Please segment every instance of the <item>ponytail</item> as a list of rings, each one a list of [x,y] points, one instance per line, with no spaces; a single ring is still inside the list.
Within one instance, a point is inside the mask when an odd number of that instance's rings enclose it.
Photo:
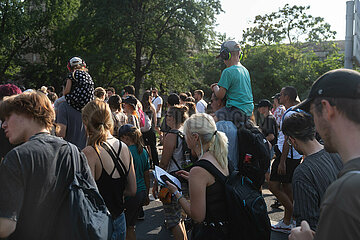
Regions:
[[[228,150],[228,140],[225,133],[217,131],[216,126],[214,119],[210,115],[203,113],[193,114],[185,123],[184,126],[184,130],[185,134],[191,133],[195,133],[199,134],[202,144],[209,144],[209,149],[210,153],[214,156],[219,164],[223,168],[227,168],[228,164],[228,158],[227,160]]]
[[[86,130],[88,135],[88,145],[94,147],[97,152],[100,150],[98,149],[102,142],[106,141],[108,132],[112,134],[113,128],[113,122],[111,112],[109,106],[104,102],[100,100],[96,99],[86,104],[82,111],[82,117],[84,122],[86,126]]]

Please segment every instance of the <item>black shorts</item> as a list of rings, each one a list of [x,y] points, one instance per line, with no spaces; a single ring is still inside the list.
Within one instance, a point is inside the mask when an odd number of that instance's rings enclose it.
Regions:
[[[278,172],[278,168],[280,161],[281,156],[281,152],[276,147],[275,149],[276,157],[272,164],[271,168],[270,181],[272,181],[284,183],[291,183],[292,181],[293,174],[296,168],[300,163],[301,162],[301,158],[299,159],[295,159],[287,158],[286,161],[286,174],[284,175],[279,175]]]
[[[146,198],[146,192],[144,189],[143,191],[137,192],[135,196],[126,198],[125,203],[125,212],[126,222],[126,226],[135,226],[136,222],[137,219],[141,209],[145,202]]]

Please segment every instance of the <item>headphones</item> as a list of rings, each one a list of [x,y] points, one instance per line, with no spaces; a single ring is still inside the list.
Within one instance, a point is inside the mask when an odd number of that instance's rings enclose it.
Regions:
[[[227,49],[229,48],[224,47],[220,52],[220,56],[222,60],[229,60],[231,57],[231,52]],[[239,62],[240,60],[241,62],[241,60],[243,56],[243,52],[240,50]]]
[[[70,72],[72,71],[71,62],[73,59],[78,61],[81,60],[81,63],[76,65],[82,65],[80,66],[86,67],[86,63],[85,62],[82,58],[78,57],[74,57],[72,58],[68,61],[67,68],[69,71]]]

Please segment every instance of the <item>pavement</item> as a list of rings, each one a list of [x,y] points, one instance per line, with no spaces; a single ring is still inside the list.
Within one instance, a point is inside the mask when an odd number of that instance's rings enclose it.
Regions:
[[[136,225],[136,235],[138,240],[164,240],[173,239],[170,230],[166,229],[164,222],[164,213],[160,199],[154,199],[154,197],[150,194],[150,199],[151,201],[149,205],[144,207],[145,216],[145,220],[139,220]],[[274,202],[275,198],[273,194],[270,192],[265,184],[262,191],[267,207],[268,212],[271,224],[275,224],[283,218],[284,210],[282,206],[278,208],[271,208],[270,205]],[[277,232],[271,231],[271,240],[288,240],[288,234]],[[161,155],[162,147],[159,147],[159,158]],[[153,178],[153,173],[149,175]],[[150,193],[153,192],[150,189]],[[151,183],[153,182],[151,178]]]

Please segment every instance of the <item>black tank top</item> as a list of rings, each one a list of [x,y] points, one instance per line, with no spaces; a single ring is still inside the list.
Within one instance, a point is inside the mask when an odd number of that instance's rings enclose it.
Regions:
[[[119,140],[119,149],[117,155],[111,145],[105,142],[102,144],[106,144],[116,155],[119,159],[112,159],[119,162],[122,169],[119,173],[121,177],[119,178],[114,178],[112,177],[115,171],[116,167],[115,165],[113,169],[110,174],[105,171],[102,160],[99,153],[96,151],[102,166],[102,171],[100,176],[96,183],[100,193],[104,200],[106,205],[114,219],[118,217],[124,210],[124,195],[123,195],[127,182],[127,176],[130,168],[131,160],[128,168],[126,169],[124,164],[120,158],[121,146],[122,144]],[[104,149],[112,156],[110,152],[105,148]]]
[[[228,221],[227,210],[225,195],[225,186],[215,179],[215,183],[206,187],[206,214],[205,219],[204,221],[209,223],[212,222]]]

